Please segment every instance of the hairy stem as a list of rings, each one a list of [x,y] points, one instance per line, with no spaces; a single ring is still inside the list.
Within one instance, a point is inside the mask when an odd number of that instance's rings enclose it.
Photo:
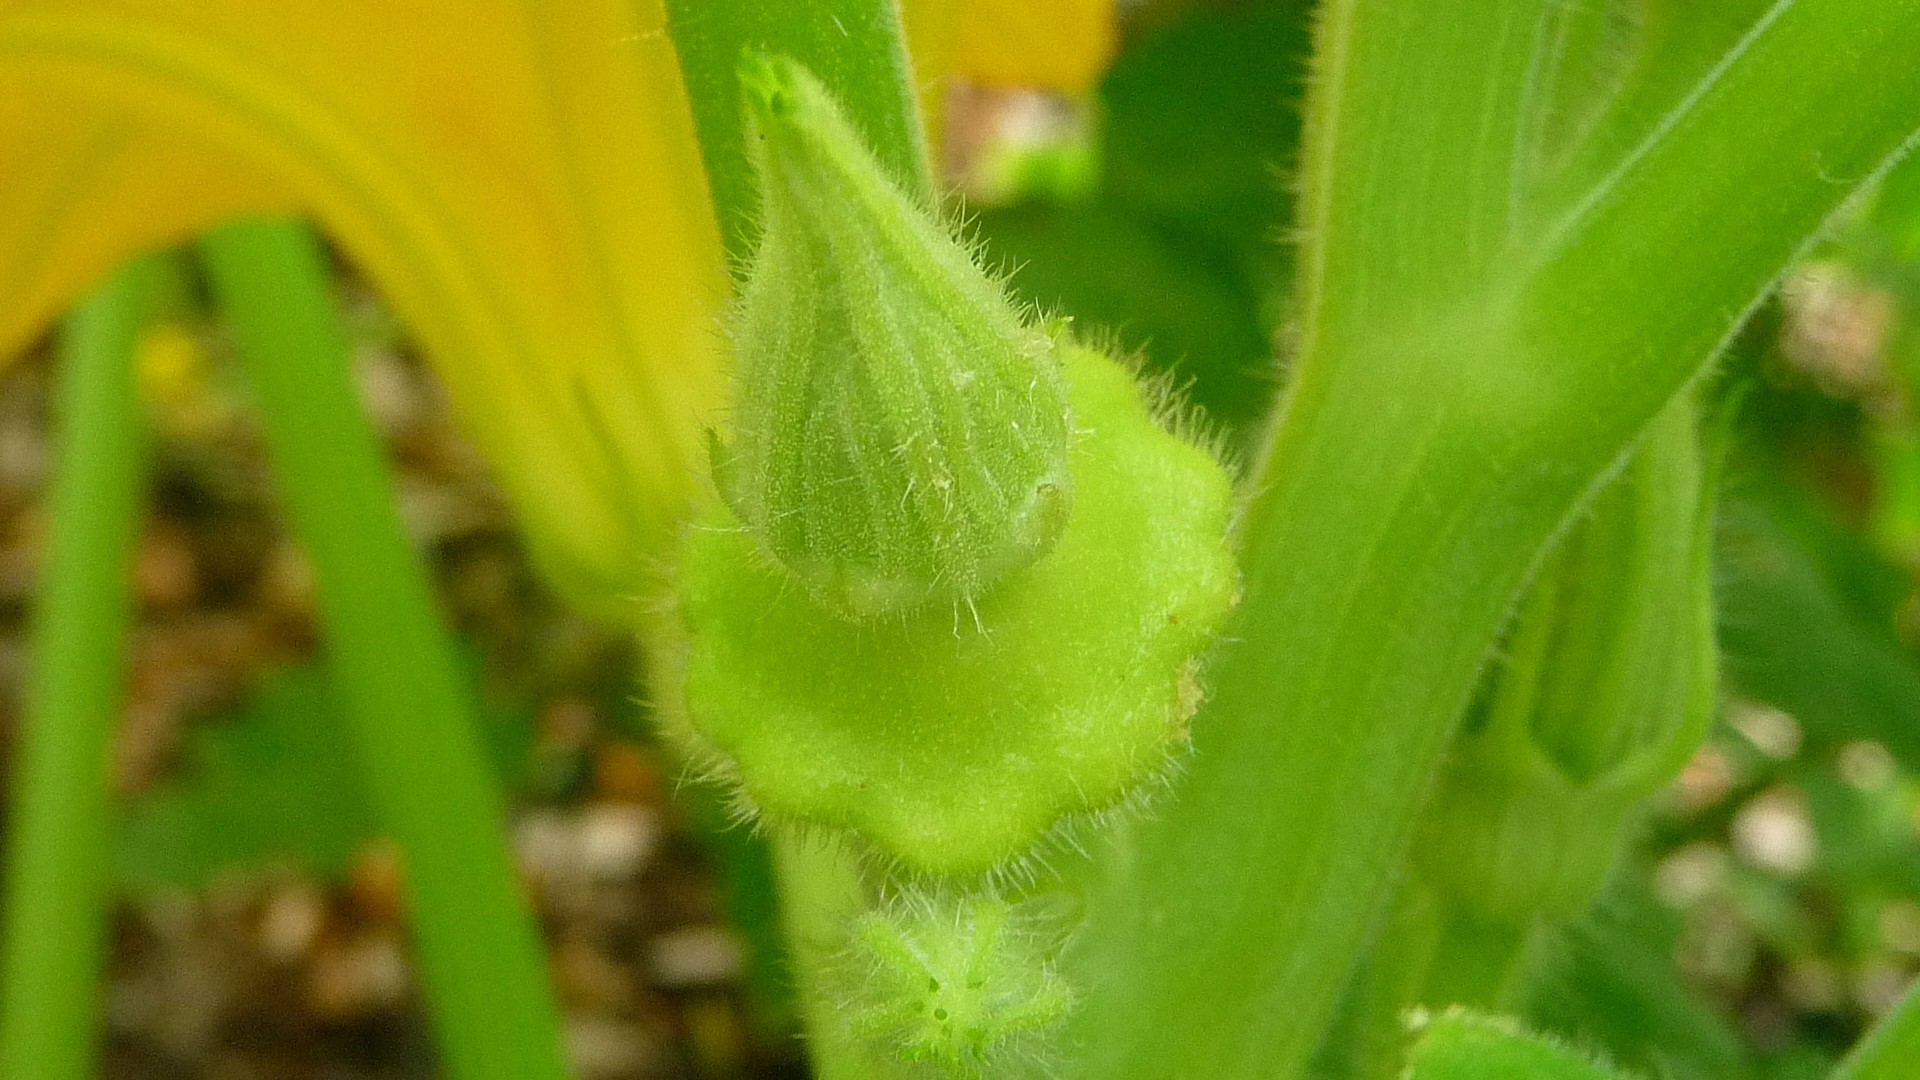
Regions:
[[[1324,11],[1309,115],[1304,208],[1304,350],[1247,519],[1245,601],[1211,674],[1215,696],[1194,722],[1194,766],[1094,896],[1079,960],[1081,1077],[1298,1077],[1389,893],[1422,795],[1504,617],[1540,552],[1666,401],[1698,373],[1738,321],[1845,196],[1900,151],[1920,121],[1920,69],[1902,59],[1920,48],[1920,5],[1910,0],[1806,0],[1781,5],[1713,69],[1624,161],[1571,204],[1547,233],[1516,232],[1478,185],[1513,173],[1497,114],[1476,119],[1455,100],[1479,87],[1488,103],[1531,58],[1489,27],[1526,26],[1528,4],[1344,0]]]
[[[884,1074],[865,1051],[844,1036],[829,976],[834,952],[844,947],[848,923],[866,904],[860,868],[833,838],[810,838],[787,834],[772,841],[774,864],[781,887],[781,917],[809,1041],[811,1063],[818,1080],[868,1080]]]
[[[745,119],[739,75],[742,56],[753,49],[789,56],[806,66],[830,91],[881,162],[911,195],[932,203],[934,183],[896,3],[885,0],[834,0],[805,4],[775,4],[749,0],[668,0],[669,19],[727,252],[736,267],[743,267],[759,231],[754,171],[745,149]],[[846,925],[865,905],[859,868],[831,843],[786,835],[775,840],[773,856],[788,954],[799,992],[814,1069],[824,1080],[865,1080],[888,1072],[841,1031],[829,987],[833,950],[844,937]]]

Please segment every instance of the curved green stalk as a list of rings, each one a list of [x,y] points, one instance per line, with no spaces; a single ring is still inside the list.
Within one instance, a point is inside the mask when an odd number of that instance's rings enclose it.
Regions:
[[[352,390],[346,345],[332,308],[324,257],[311,234],[292,222],[252,221],[216,229],[203,243],[204,258],[260,405],[270,454],[294,527],[313,563],[329,661],[346,703],[356,745],[381,820],[400,847],[415,943],[428,1000],[450,1075],[461,1080],[554,1080],[565,1075],[546,963],[529,913],[516,891],[499,800],[476,740],[473,712],[429,592],[426,573],[402,530],[380,448]]]
[[[60,334],[56,411],[58,458],[48,499],[48,557],[31,631],[32,655],[9,840],[4,969],[0,967],[0,1076],[78,1080],[93,1074],[97,1053],[98,979],[104,951],[110,844],[110,746],[122,704],[124,648],[130,613],[130,565],[139,519],[144,440],[136,389],[135,349],[156,266],[143,258],[131,263],[76,308]]]
[[[871,1080],[888,1074],[844,1033],[837,1002],[827,982],[834,954],[845,938],[845,925],[867,906],[859,865],[834,838],[809,838],[789,833],[774,837],[770,844],[780,887],[780,910],[782,925],[808,1039],[809,1059],[818,1080]]]
[[[1688,383],[1839,201],[1899,152],[1920,121],[1920,5],[1908,0],[1807,0],[1777,3],[1609,175],[1590,185],[1544,233],[1523,228],[1485,188],[1511,178],[1518,140],[1498,104],[1524,97],[1540,3],[1343,0],[1323,13],[1305,159],[1304,350],[1247,519],[1245,600],[1212,674],[1214,698],[1194,723],[1195,758],[1187,777],[1093,896],[1076,976],[1090,990],[1079,1017],[1080,1077],[1297,1077],[1395,878],[1416,809],[1500,624],[1540,551],[1666,400]]]

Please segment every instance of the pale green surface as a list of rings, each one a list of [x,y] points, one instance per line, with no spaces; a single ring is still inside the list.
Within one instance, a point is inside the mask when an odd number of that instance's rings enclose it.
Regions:
[[[858,917],[852,932],[857,977],[865,983],[845,1010],[850,1028],[867,1043],[890,1048],[905,1061],[929,1063],[948,1075],[970,1076],[1007,1056],[1007,1043],[1057,1024],[1071,1007],[1072,996],[1051,965],[1055,934],[1006,898],[976,894],[955,898],[914,895],[894,899]]]
[[[229,225],[208,235],[202,249],[214,290],[226,313],[262,414],[270,459],[296,533],[312,562],[328,661],[341,694],[377,816],[400,849],[413,938],[426,996],[447,1073],[456,1080],[553,1080],[566,1075],[546,964],[530,913],[516,887],[498,795],[479,747],[475,715],[429,592],[427,573],[402,529],[381,448],[354,392],[346,344],[332,306],[329,271],[318,243],[306,229],[292,223],[262,220]]]
[[[954,873],[982,872],[1023,853],[1063,815],[1104,809],[1164,768],[1181,741],[1193,692],[1188,665],[1224,615],[1236,578],[1223,540],[1230,499],[1225,475],[1206,454],[1155,426],[1128,372],[1094,352],[1075,348],[1066,366],[1078,431],[1071,461],[1078,492],[1074,516],[1054,551],[978,600],[975,611],[949,607],[875,625],[847,622],[816,605],[723,516],[690,535],[682,581],[682,608],[691,636],[687,696],[694,726],[737,768],[748,796],[774,819],[855,828],[915,869]]]
[[[32,656],[15,766],[16,787],[10,816],[4,966],[0,968],[0,1077],[40,1080],[80,1080],[94,1073],[98,1052],[101,969],[105,952],[110,846],[110,746],[122,707],[125,644],[131,605],[130,565],[140,517],[145,438],[136,392],[136,350],[142,319],[158,266],[137,259],[77,306],[61,331],[55,408],[57,459],[48,498],[47,557],[31,628]]]
[[[1405,1080],[1615,1080],[1615,1075],[1567,1048],[1520,1030],[1506,1020],[1451,1011],[1434,1020],[1415,1040]]]

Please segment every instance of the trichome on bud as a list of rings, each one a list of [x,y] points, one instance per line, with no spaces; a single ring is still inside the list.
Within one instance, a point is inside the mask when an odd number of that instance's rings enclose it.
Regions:
[[[752,156],[759,180],[761,237],[751,258],[731,328],[738,373],[730,440],[713,445],[716,481],[726,502],[765,549],[822,603],[856,619],[896,614],[937,602],[966,603],[1052,547],[1067,520],[1070,502],[1068,410],[1053,336],[1028,322],[963,248],[879,166],[823,86],[793,60],[751,58],[743,71]]]

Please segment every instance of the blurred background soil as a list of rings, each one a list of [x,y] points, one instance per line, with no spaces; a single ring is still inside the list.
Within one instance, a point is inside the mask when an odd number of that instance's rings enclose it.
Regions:
[[[194,316],[189,278],[183,305],[145,339],[140,359],[153,425],[150,507],[133,572],[139,615],[130,646],[128,698],[113,766],[126,817],[106,1009],[106,1076],[119,1080],[367,1080],[432,1076],[432,1050],[408,954],[396,857],[372,832],[318,657],[310,569],[279,515],[258,432],[218,327]],[[469,658],[497,766],[514,801],[511,838],[527,894],[538,908],[566,1018],[565,1038],[582,1080],[799,1075],[796,1047],[777,1013],[747,987],[746,944],[730,924],[707,841],[670,797],[680,778],[647,734],[637,653],[627,633],[568,613],[537,578],[482,462],[450,425],[442,395],[373,298],[343,266],[339,280],[362,397],[390,452],[402,517],[437,582],[444,613]],[[48,349],[42,348],[0,378],[0,719],[9,742],[19,708],[26,623],[40,551],[40,495],[49,466]]]

